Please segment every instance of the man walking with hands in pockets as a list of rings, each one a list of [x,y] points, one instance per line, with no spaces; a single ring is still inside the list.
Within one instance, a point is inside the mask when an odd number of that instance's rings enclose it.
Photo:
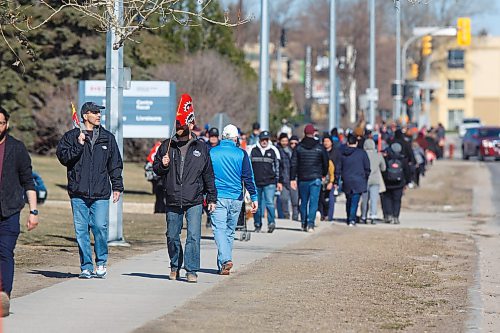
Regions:
[[[215,177],[215,183],[218,195],[216,208],[211,215],[212,226],[214,237],[218,250],[217,262],[220,275],[229,275],[233,266],[232,257],[232,251],[235,229],[244,199],[242,184],[243,182],[251,197],[252,203],[252,213],[256,212],[258,207],[257,198],[257,193],[250,160],[246,152],[237,146],[238,136],[238,130],[235,125],[229,124],[223,129],[222,140],[219,145],[211,149],[210,153],[213,165]]]

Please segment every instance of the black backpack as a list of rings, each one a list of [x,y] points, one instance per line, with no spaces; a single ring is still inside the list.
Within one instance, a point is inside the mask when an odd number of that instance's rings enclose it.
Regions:
[[[404,176],[403,163],[401,159],[393,158],[391,158],[387,161],[386,180],[393,184],[402,182],[404,178]]]

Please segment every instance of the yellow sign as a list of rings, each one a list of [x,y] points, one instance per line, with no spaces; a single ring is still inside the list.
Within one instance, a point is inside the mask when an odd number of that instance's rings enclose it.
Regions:
[[[471,43],[471,19],[468,17],[460,17],[457,21],[457,42],[459,46],[469,46]]]
[[[427,56],[431,55],[432,51],[432,36],[428,35],[427,35],[423,37],[422,38],[422,54],[423,56]]]

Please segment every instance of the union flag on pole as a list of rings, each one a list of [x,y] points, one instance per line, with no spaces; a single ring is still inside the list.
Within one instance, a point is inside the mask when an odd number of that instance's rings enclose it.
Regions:
[[[176,115],[176,128],[179,128],[195,122],[195,117],[193,103],[191,96],[187,94],[183,94],[179,102]]]

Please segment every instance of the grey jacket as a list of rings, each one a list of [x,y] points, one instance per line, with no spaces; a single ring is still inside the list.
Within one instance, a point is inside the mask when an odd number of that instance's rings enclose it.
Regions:
[[[368,181],[368,185],[380,185],[382,181],[382,176],[381,172],[384,172],[386,169],[386,164],[384,159],[380,153],[376,150],[375,146],[375,142],[371,139],[366,139],[363,147],[367,154],[370,162],[370,166],[371,172]]]

